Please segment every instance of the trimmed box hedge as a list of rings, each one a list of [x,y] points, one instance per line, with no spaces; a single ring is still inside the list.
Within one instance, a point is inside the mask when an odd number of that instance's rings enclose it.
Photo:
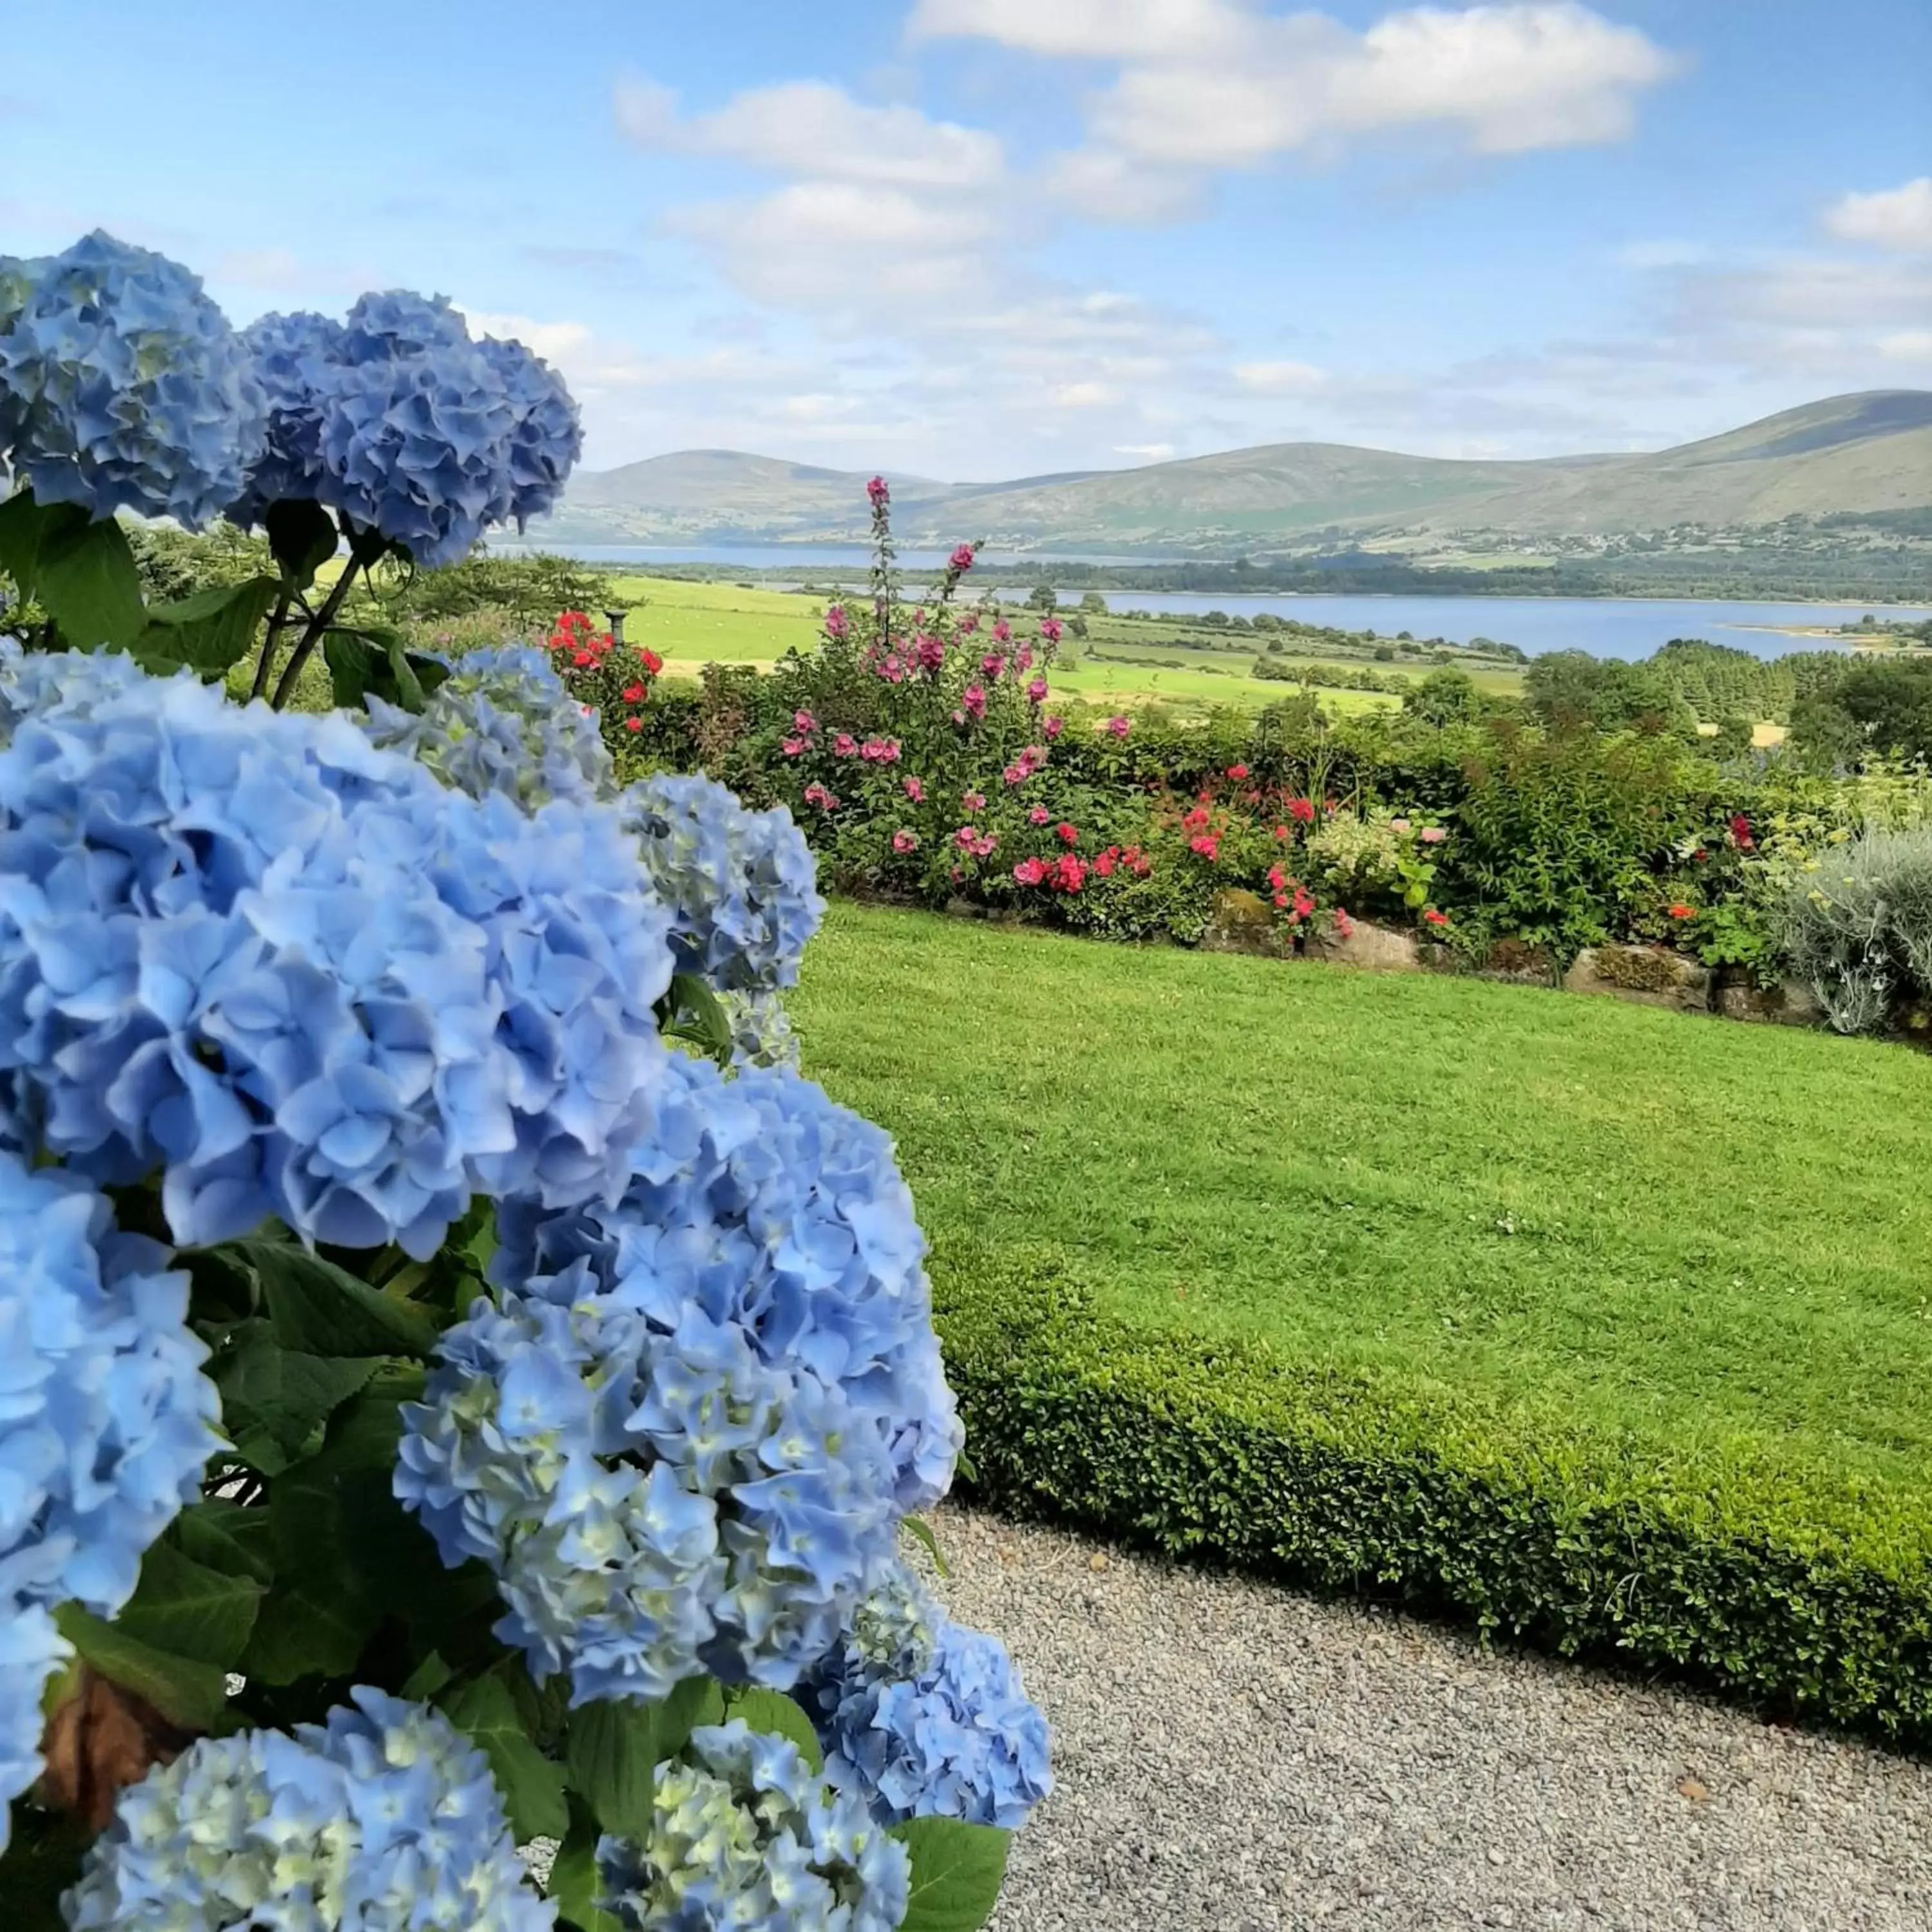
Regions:
[[[1003,1510],[1055,1518],[1180,1558],[1221,1560],[1256,1574],[1448,1616],[1565,1656],[1660,1671],[1748,1701],[1771,1714],[1844,1726],[1907,1748],[1932,1746],[1932,1528],[1915,1500],[1850,1479],[1825,1495],[1813,1476],[1800,1488],[1749,1458],[1689,1468],[1568,1428],[1558,1412],[1504,1412],[1472,1394],[1396,1372],[1302,1373],[1266,1344],[1151,1330],[1112,1317],[1049,1262],[1033,1266],[955,1245],[935,1258],[940,1331],[968,1430],[974,1494]]]

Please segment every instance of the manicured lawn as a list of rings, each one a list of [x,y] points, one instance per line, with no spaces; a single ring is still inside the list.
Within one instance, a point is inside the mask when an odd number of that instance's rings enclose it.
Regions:
[[[814,1076],[895,1134],[930,1238],[941,1309],[975,1336],[1012,1316],[1013,1374],[1024,1375],[1032,1295],[1078,1307],[1061,1352],[1106,1331],[1124,1352],[1180,1348],[1247,1419],[1300,1403],[1279,1434],[1384,1435],[1384,1449],[1494,1493],[1520,1481],[1560,1513],[1614,1498],[1634,1539],[1656,1528],[1816,1556],[1932,1594],[1932,1060],[1899,1048],[1720,1022],[1513,986],[1118,947],[920,916],[837,908],[812,952],[795,1008]],[[1389,1578],[1456,1602],[1458,1586],[1398,1574]]]

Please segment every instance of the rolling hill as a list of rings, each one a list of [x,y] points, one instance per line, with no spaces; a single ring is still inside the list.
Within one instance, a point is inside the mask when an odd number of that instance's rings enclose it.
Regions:
[[[1356,542],[1372,536],[1486,531],[1527,537],[1648,532],[1687,524],[1729,526],[1774,524],[1789,517],[1932,508],[1932,392],[1891,390],[1840,396],[1790,410],[1717,436],[1647,454],[1588,454],[1530,461],[1448,460],[1324,442],[1270,445],[1136,468],[963,484],[892,475],[896,531],[904,543],[941,544],[970,535],[1001,548],[1234,553],[1329,532]],[[854,541],[866,533],[865,475],[722,451],[688,450],[578,478],[554,517],[532,526],[532,541],[572,544]]]

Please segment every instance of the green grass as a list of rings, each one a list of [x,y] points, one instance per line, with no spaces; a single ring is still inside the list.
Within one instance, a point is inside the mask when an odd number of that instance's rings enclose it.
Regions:
[[[988,1414],[1055,1349],[1091,1358],[1054,1400],[1085,1400],[1115,1358],[1206,1366],[1203,1401],[1285,1442],[1376,1437],[1376,1456],[1436,1471],[1468,1509],[1514,1492],[1589,1520],[1613,1498],[1621,1540],[1762,1552],[1932,1605],[1932,1061],[1902,1049],[1482,982],[1110,946],[919,916],[837,908],[812,951],[796,1006],[813,1071],[836,1095],[892,1131],[930,1238],[943,1315],[977,1348],[995,1327],[1014,1358],[981,1391]],[[1548,1634],[1565,1648],[1620,1643],[1807,1703],[1803,1672],[1734,1666],[1682,1636],[1634,1640],[1635,1600],[1565,1612]],[[1040,1493],[1173,1543],[1238,1544],[1209,1520],[1161,1534],[1145,1494],[1077,1481],[1027,1468]],[[1370,1547],[1367,1572],[1498,1622],[1538,1626],[1530,1612]],[[1882,1710],[1816,1693],[1838,1714],[1897,1729]],[[1650,1556],[1610,1558],[1643,1576]]]

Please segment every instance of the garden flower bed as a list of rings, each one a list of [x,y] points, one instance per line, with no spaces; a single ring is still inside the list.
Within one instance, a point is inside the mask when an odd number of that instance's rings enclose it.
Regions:
[[[933,1237],[938,1310],[981,1492],[1005,1508],[1047,1510],[1154,1545],[1335,1588],[1391,1595],[1554,1648],[1682,1673],[1763,1706],[1922,1746],[1932,1740],[1932,1214],[1918,1180],[1932,1155],[1932,1069],[1921,1058],[1788,1029],[1706,1028],[1670,1012],[1430,975],[1370,976],[1168,950],[1105,948],[924,916],[836,907],[794,1004],[815,1074],[892,1132]]]

